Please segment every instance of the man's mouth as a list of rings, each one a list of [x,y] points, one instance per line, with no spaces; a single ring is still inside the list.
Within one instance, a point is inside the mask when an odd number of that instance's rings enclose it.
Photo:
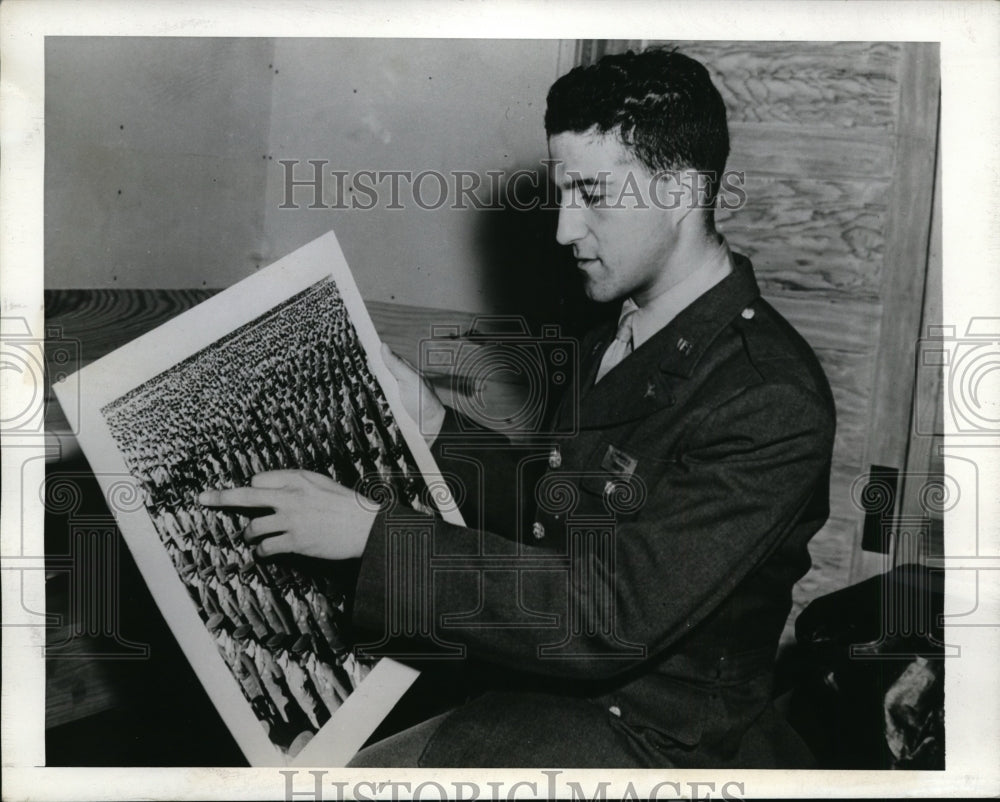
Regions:
[[[597,264],[600,260],[596,257],[592,258],[580,257],[576,257],[577,267],[582,270]]]

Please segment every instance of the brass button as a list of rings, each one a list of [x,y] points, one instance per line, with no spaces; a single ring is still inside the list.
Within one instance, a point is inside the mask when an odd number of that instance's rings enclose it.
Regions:
[[[608,709],[611,714],[616,717],[621,717],[621,709],[615,705],[611,705]]]
[[[541,523],[536,521],[532,526],[532,534],[535,539],[542,539],[545,535],[545,528]]]
[[[749,320],[753,319],[755,315],[755,311],[750,307],[744,309],[741,313],[742,319]]]
[[[562,463],[561,448],[557,445],[551,449],[548,458],[548,464],[550,468],[555,469],[559,468]]]

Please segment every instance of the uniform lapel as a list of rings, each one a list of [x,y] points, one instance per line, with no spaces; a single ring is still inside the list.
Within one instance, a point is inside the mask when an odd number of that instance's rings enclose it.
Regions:
[[[675,403],[673,387],[678,380],[688,377],[719,333],[760,295],[750,261],[738,254],[734,254],[734,269],[732,273],[693,302],[674,319],[614,368],[595,386],[594,380],[602,356],[614,333],[612,326],[602,331],[594,346],[583,357],[579,418],[580,428],[602,428],[644,417]]]
[[[604,351],[612,340],[616,331],[616,321],[607,321],[589,332],[581,339],[575,378],[577,384],[573,391],[564,393],[559,403],[553,423],[553,431],[560,433],[568,433],[573,431],[579,426],[579,410],[582,399],[593,385]]]

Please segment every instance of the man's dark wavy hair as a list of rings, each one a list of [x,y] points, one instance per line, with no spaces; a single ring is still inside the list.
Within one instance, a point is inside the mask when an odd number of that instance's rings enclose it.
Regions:
[[[634,156],[653,173],[687,168],[705,172],[708,177],[708,206],[713,207],[729,151],[729,140],[725,105],[707,70],[701,63],[672,49],[654,47],[637,54],[633,52],[605,56],[593,65],[575,68],[555,82],[548,93],[545,123],[547,137],[564,132],[583,133],[595,129],[598,133],[615,135]]]

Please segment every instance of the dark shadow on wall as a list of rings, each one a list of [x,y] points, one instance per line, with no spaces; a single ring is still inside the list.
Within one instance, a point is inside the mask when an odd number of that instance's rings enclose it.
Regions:
[[[515,170],[476,217],[477,262],[481,268],[483,292],[493,308],[502,310],[507,315],[524,317],[532,334],[537,334],[543,325],[558,324],[564,336],[579,336],[605,319],[617,313],[617,304],[597,304],[587,300],[569,247],[557,244],[558,204],[554,190],[541,176],[538,180],[530,180]]]

